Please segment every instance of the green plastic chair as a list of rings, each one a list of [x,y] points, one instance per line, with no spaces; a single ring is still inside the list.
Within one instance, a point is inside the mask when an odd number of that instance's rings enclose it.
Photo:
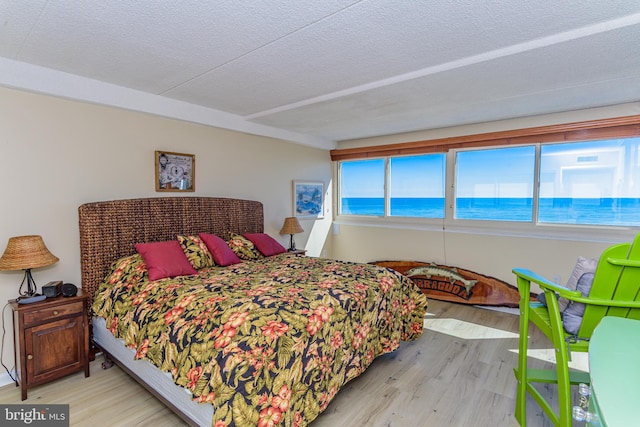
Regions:
[[[613,316],[640,319],[640,233],[633,242],[614,245],[605,250],[599,259],[589,296],[584,298],[579,291],[573,291],[563,286],[550,282],[537,274],[525,269],[516,268],[512,271],[517,277],[517,284],[520,295],[520,318],[518,366],[514,371],[517,381],[517,390],[515,416],[521,426],[526,426],[526,406],[527,392],[538,403],[555,426],[571,427],[572,421],[571,384],[590,383],[588,373],[569,370],[570,351],[579,352],[588,352],[589,340],[595,328],[604,316]],[[554,370],[532,369],[527,366],[528,359],[527,355],[529,331],[529,321],[534,324],[551,340],[555,351],[556,365]],[[577,334],[572,335],[564,331],[557,295],[569,300],[586,304],[583,318]],[[537,383],[557,383],[558,412],[552,406],[533,385]],[[532,301],[530,295],[531,283],[535,283],[544,291],[547,305]]]

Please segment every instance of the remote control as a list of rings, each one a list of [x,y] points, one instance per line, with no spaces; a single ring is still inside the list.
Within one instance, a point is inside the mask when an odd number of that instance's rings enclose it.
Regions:
[[[47,296],[38,294],[33,296],[27,297],[21,297],[17,300],[19,304],[26,304],[33,303],[45,300]]]

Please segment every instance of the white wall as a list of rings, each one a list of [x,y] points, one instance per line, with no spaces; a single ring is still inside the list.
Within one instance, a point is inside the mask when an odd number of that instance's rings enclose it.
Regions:
[[[503,280],[515,286],[515,278],[511,271],[515,267],[527,268],[537,272],[550,279],[559,276],[562,283],[566,282],[579,255],[595,259],[611,243],[500,236],[493,235],[397,228],[364,226],[341,223],[339,227],[339,234],[333,236],[333,257],[358,262],[365,262],[389,260],[401,260],[431,262],[463,268]]]
[[[196,161],[196,191],[183,195],[235,197],[258,200],[264,204],[266,232],[277,238],[283,245],[288,246],[288,236],[278,235],[285,216],[292,216],[292,180],[322,181],[329,190],[327,201],[331,201],[331,163],[327,151],[256,136],[133,112],[4,88],[0,88],[0,255],[4,250],[9,237],[30,234],[41,234],[50,251],[61,260],[53,266],[32,270],[38,287],[53,279],[80,284],[78,206],[86,202],[139,197],[174,196],[178,193],[156,193],[154,187],[154,150],[160,150],[194,154]],[[310,255],[320,255],[328,243],[332,212],[328,202],[324,220],[301,220],[305,233],[295,236],[298,248],[307,248]],[[0,271],[0,302],[16,297],[24,273]],[[8,367],[13,365],[12,325],[9,307],[5,307],[3,319],[7,334],[5,338],[3,360]]]

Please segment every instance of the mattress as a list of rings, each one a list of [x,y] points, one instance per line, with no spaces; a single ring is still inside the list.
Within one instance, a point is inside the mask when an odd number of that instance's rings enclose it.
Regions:
[[[93,338],[96,343],[155,390],[160,395],[171,402],[196,424],[202,426],[210,426],[214,410],[213,405],[209,404],[200,404],[192,400],[191,392],[184,388],[177,386],[173,381],[170,374],[162,372],[152,364],[145,359],[134,360],[135,351],[125,346],[123,340],[115,338],[106,328],[106,320],[101,317],[93,317]]]
[[[377,356],[394,351],[402,341],[414,340],[420,336],[427,303],[425,296],[410,279],[392,270],[372,265],[300,256],[284,253],[249,261],[239,262],[226,267],[204,267],[191,274],[148,281],[146,264],[139,254],[124,257],[113,264],[112,271],[94,295],[93,313],[106,319],[109,333],[124,340],[127,348],[135,348],[134,360],[147,360],[163,372],[171,372],[174,383],[189,390],[199,402],[210,402],[215,409],[211,423],[247,427],[259,425],[306,425],[324,411],[343,385],[362,373]]]

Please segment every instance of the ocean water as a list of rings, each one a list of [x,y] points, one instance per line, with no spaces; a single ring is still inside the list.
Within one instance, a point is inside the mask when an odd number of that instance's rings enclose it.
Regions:
[[[636,226],[640,224],[640,198],[602,198],[594,199],[558,198],[541,198],[539,204],[538,223],[601,225]],[[533,213],[533,198],[456,198],[456,219],[532,222]],[[441,198],[391,198],[391,216],[410,217],[445,218],[445,200]],[[342,198],[342,213],[346,214],[384,216],[384,198]]]

